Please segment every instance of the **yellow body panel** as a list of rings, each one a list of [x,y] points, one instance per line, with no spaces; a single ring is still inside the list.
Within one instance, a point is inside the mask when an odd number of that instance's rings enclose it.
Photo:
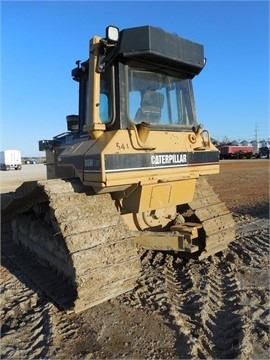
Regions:
[[[139,212],[186,203],[192,200],[194,195],[196,179],[200,176],[219,172],[219,166],[216,148],[210,143],[207,147],[201,136],[191,142],[189,132],[171,132],[150,130],[147,140],[144,144],[137,140],[135,131],[133,129],[105,132],[90,148],[85,154],[83,175],[85,184],[93,186],[97,192],[114,192],[119,191],[119,197],[123,198],[124,209],[129,212]],[[212,158],[211,162],[203,160],[208,158]]]
[[[130,185],[136,183],[152,183],[173,181],[183,179],[197,178],[200,175],[207,175],[219,172],[219,165],[218,161],[204,162],[189,161],[188,158],[211,152],[217,155],[217,150],[212,144],[207,148],[196,150],[196,148],[202,148],[202,140],[198,139],[196,143],[192,144],[189,140],[189,132],[183,132],[150,131],[147,142],[152,149],[151,150],[143,149],[139,147],[132,130],[120,130],[116,131],[105,132],[85,154],[85,161],[89,158],[100,162],[99,167],[93,170],[93,166],[89,170],[85,167],[84,181],[92,185],[96,185],[97,178],[102,183],[99,187],[123,185]],[[126,157],[124,165],[112,168],[108,168],[106,162],[109,156],[114,156],[118,158],[118,163],[121,156]],[[146,158],[149,163],[145,163]]]
[[[133,191],[132,194],[123,200],[123,205],[126,211],[134,213],[135,212],[143,212],[155,209],[162,208],[189,202],[193,199],[195,189],[196,179],[192,179],[188,180],[182,180],[170,182],[166,184],[160,183],[153,185],[146,185],[140,186]]]

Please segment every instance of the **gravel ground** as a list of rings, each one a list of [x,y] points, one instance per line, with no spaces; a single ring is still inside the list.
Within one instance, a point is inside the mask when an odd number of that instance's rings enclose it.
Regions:
[[[17,266],[16,261],[2,255],[1,268],[1,358],[9,359],[162,359],[269,359],[269,354],[269,160],[221,161],[221,174],[210,176],[208,181],[233,213],[237,228],[237,239],[230,244],[228,250],[202,261],[191,261],[183,263],[174,252],[168,253],[149,251],[142,256],[143,271],[134,290],[77,315],[58,310]],[[1,193],[13,191],[21,182],[45,178],[45,165],[25,165],[21,172],[1,172]]]

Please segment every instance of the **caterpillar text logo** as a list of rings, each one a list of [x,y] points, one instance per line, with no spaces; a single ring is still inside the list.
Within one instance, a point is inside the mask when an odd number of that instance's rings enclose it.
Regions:
[[[151,164],[154,165],[165,165],[182,164],[186,164],[187,162],[187,154],[161,154],[157,155],[152,155],[151,158]]]

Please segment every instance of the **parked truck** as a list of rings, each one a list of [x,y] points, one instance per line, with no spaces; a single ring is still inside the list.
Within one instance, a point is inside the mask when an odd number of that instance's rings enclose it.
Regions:
[[[269,159],[269,147],[267,146],[262,146],[264,147],[260,147],[257,155],[257,158],[265,158]]]
[[[235,145],[236,146],[228,145],[224,145],[219,148],[220,154],[220,159],[234,159],[251,158],[254,156],[255,152],[255,150],[253,146],[249,146]]]
[[[10,169],[21,170],[22,166],[21,157],[21,152],[18,150],[5,150],[0,152],[0,166],[1,170],[9,171]]]

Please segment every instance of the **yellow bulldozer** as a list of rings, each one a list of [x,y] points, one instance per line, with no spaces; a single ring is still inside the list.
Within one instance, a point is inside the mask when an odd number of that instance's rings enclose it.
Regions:
[[[205,67],[204,47],[199,44],[152,26],[144,26],[120,30],[114,26],[107,26],[105,37],[94,36],[89,42],[89,59],[83,62],[77,61],[71,77],[79,84],[79,115],[67,115],[67,131],[49,140],[40,140],[39,149],[46,152],[47,180],[27,182],[17,189],[13,198],[2,206],[2,217],[11,229],[13,240],[27,249],[27,254],[33,254],[57,274],[64,286],[65,294],[52,292],[52,299],[60,303],[64,295],[69,299],[70,308],[78,312],[124,293],[134,288],[141,271],[140,255],[145,250],[178,252],[179,257],[203,259],[225,249],[230,241],[234,240],[235,232],[232,215],[207,183],[206,175],[219,173],[219,152],[212,143],[210,135],[197,121],[191,80]]]

